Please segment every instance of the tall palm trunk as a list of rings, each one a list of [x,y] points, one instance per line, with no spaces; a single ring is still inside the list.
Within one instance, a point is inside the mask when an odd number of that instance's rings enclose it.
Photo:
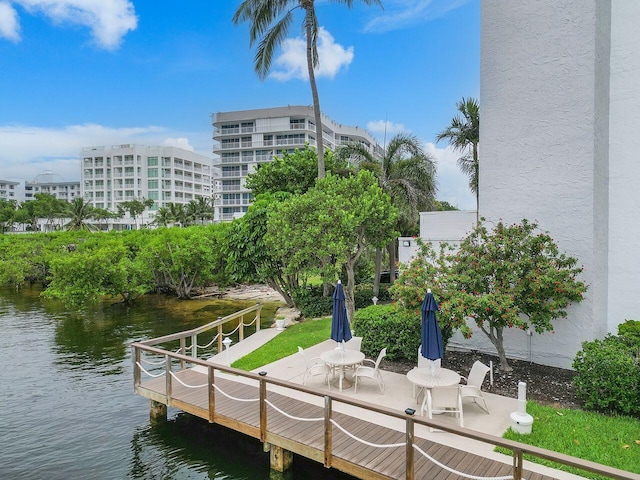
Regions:
[[[314,114],[316,126],[316,142],[318,162],[318,178],[325,178],[324,150],[323,133],[319,97],[315,77],[313,59],[312,50],[313,52],[312,33],[311,23],[307,20],[306,25],[307,61],[309,78],[312,93],[312,97],[314,108]]]
[[[479,223],[479,173],[478,152],[478,148],[476,142],[473,145],[473,154],[475,173],[475,182],[476,204],[476,211],[477,223]]]
[[[394,283],[396,276],[396,240],[394,239],[388,244],[389,264],[390,284]]]

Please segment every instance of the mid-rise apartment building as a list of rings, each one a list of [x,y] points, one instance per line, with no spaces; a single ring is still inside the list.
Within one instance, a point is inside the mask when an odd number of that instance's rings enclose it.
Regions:
[[[82,161],[81,176],[82,194],[86,200],[91,201],[94,207],[107,209],[116,212],[120,203],[133,200],[152,199],[154,203],[150,210],[154,211],[170,203],[187,203],[200,197],[211,198],[213,176],[212,159],[177,147],[149,146],[133,144],[125,144],[111,146],[85,147],[80,154]]]
[[[221,112],[212,115],[214,147],[213,152],[219,156],[213,163],[220,168],[221,176],[215,183],[216,207],[215,220],[229,220],[246,212],[252,200],[251,191],[245,187],[245,180],[248,174],[253,173],[260,164],[272,161],[275,156],[281,156],[283,151],[292,152],[296,149],[304,148],[306,144],[316,147],[316,130],[313,106],[289,106],[243,111]],[[360,142],[376,155],[382,155],[382,149],[371,135],[361,128],[341,125],[322,115],[323,143],[325,147],[332,150],[341,145],[353,142]]]
[[[56,198],[70,202],[75,198],[81,195],[80,181],[65,181],[62,176],[51,171],[47,170],[44,174],[39,174],[31,181],[25,182],[24,193],[24,201],[34,200],[36,194],[40,193],[52,195]]]
[[[13,181],[0,179],[0,199],[9,200],[14,200],[18,201],[19,200],[17,192],[17,188],[21,183]]]

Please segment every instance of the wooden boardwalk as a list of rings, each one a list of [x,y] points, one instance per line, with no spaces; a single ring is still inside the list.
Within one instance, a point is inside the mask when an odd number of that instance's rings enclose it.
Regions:
[[[332,413],[332,422],[364,442],[356,440],[334,426],[331,438],[331,454],[325,463],[325,408],[272,391],[266,391],[266,442],[348,473],[359,478],[374,479],[406,479],[407,475],[406,433],[375,424],[365,420],[337,412]],[[214,379],[216,395],[211,400],[207,386],[208,375],[192,369],[188,369],[173,373],[170,399],[166,397],[167,383],[164,376],[142,382],[136,389],[137,394],[244,433],[257,439],[261,439],[260,410],[260,387],[220,376]],[[456,471],[479,477],[513,477],[513,466],[420,438],[414,438],[413,444],[441,463]],[[417,452],[414,457],[414,478],[451,480],[466,478],[441,467]],[[522,472],[526,480],[545,480],[554,478],[531,472]],[[399,446],[385,448],[373,445],[395,445]],[[211,402],[214,414],[210,415]]]

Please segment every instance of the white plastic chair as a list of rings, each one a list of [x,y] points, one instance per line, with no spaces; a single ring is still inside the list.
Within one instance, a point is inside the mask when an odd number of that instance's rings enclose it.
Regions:
[[[303,385],[306,385],[306,381],[309,376],[324,375],[325,379],[324,380],[326,384],[330,387],[329,374],[331,371],[330,367],[323,361],[318,357],[309,358],[302,347],[298,346],[298,350],[300,354],[305,360],[306,367],[305,371],[303,375]]]
[[[461,398],[473,398],[474,402],[486,411],[486,413],[490,413],[482,392],[481,387],[488,372],[491,368],[479,361],[475,361],[467,378],[463,377],[466,383],[461,386]],[[478,399],[482,400],[483,406],[477,402]]]
[[[377,381],[381,391],[381,393],[384,393],[384,384],[382,376],[379,367],[382,360],[386,355],[386,346],[380,352],[375,362],[369,359],[365,359],[364,362],[368,362],[374,365],[373,367],[365,365],[362,365],[357,368],[353,375],[355,384],[354,389],[354,393],[357,393],[358,378],[363,377],[374,379]]]
[[[462,404],[462,400],[460,390],[460,386],[450,386],[446,387],[434,387],[426,390],[425,396],[420,413],[424,415],[425,411],[430,421],[435,413],[453,413],[459,420],[460,427],[464,427]],[[435,429],[430,428],[431,432]]]
[[[361,351],[361,349],[362,341],[363,337],[357,337],[353,336],[349,341],[344,344],[345,349],[357,351]],[[358,364],[351,365],[347,367],[345,367],[354,370],[359,366],[363,364],[362,363],[358,363]]]

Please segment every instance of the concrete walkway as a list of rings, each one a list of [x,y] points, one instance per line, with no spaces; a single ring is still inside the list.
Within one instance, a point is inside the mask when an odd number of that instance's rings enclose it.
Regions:
[[[352,386],[344,389],[340,394],[403,412],[408,407],[414,408],[419,416],[422,396],[419,404],[413,396],[413,386],[405,375],[387,371],[382,371],[385,388],[382,395],[376,382],[369,379],[359,381],[357,394]],[[484,393],[490,415],[471,401],[464,401],[464,426],[469,429],[500,437],[510,425],[510,414],[517,410],[517,399]],[[440,431],[430,432],[428,428],[417,425],[415,435],[424,438],[508,464],[512,463],[511,457],[494,452],[494,446],[446,432]],[[306,365],[298,353],[259,368],[253,371],[266,371],[269,377],[285,380],[301,385]],[[228,353],[231,363],[254,350],[276,336],[281,332],[273,328],[268,328],[253,334],[237,344],[231,346]],[[405,422],[345,404],[334,403],[334,410],[361,417],[365,414],[369,421],[404,432]],[[564,480],[577,480],[581,477],[525,461],[525,469]],[[330,339],[305,350],[310,358],[318,357],[325,351],[336,348],[336,343]],[[307,386],[329,391],[322,376],[314,376],[307,379]],[[298,396],[312,404],[322,405],[322,397],[312,397],[290,390],[283,391],[284,394]],[[223,352],[209,359],[214,362],[227,365],[227,352]],[[457,418],[449,415],[439,415],[437,419],[458,426]],[[331,386],[331,393],[339,393],[338,388]],[[465,375],[469,372],[458,372]]]

